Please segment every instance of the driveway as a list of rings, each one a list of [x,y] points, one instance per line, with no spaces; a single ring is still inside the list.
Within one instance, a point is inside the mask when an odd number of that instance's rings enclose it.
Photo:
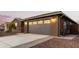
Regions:
[[[18,34],[16,35],[9,36],[1,37],[0,38],[0,48],[26,48],[31,47],[38,44],[48,40],[54,37],[47,35],[33,34]]]

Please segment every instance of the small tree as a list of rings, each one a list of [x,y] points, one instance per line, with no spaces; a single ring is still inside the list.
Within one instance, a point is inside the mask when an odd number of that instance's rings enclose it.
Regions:
[[[9,31],[12,32],[12,29],[16,29],[15,23],[13,22],[9,24]]]

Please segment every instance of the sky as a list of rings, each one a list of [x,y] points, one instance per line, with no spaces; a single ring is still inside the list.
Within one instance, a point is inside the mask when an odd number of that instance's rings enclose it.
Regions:
[[[28,18],[28,17],[36,16],[36,15],[45,14],[45,13],[54,12],[54,11],[0,11],[0,15],[4,15],[2,16],[3,18],[9,19],[9,18],[11,19],[17,17],[17,18]],[[78,23],[79,23],[79,11],[63,11],[65,14]],[[4,16],[4,17],[3,16]]]

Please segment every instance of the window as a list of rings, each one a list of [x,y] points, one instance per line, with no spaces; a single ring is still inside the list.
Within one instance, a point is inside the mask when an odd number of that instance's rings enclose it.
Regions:
[[[50,24],[50,20],[44,20],[44,24]]]
[[[43,24],[43,21],[38,21],[38,24]]]
[[[37,24],[37,21],[34,21],[33,24]]]
[[[15,23],[15,27],[16,26],[19,24]]]
[[[23,23],[26,25],[27,25],[27,22]]]
[[[29,21],[29,25],[32,25],[34,23],[30,22]]]

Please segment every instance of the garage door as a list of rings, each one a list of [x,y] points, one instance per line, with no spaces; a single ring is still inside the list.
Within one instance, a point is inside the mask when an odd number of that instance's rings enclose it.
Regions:
[[[49,22],[45,23],[41,21],[37,21],[39,22],[32,22],[28,24],[30,24],[29,27],[29,31],[30,33],[41,34],[50,35],[51,33],[51,28]]]

